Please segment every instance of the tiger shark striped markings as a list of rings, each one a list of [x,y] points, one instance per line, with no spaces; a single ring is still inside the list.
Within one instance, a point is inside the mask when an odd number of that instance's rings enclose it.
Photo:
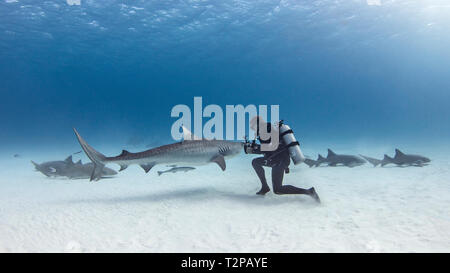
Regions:
[[[159,164],[188,165],[202,165],[214,162],[225,172],[226,166],[225,159],[239,154],[243,149],[243,143],[223,140],[216,140],[196,139],[192,134],[186,139],[181,142],[166,145],[140,152],[134,153],[124,150],[120,155],[113,157],[108,157],[97,151],[88,144],[80,135],[74,127],[75,134],[83,150],[95,166],[90,178],[91,181],[100,179],[102,170],[106,164],[114,163],[120,165],[120,171],[125,170],[129,165],[136,164],[142,167],[147,174],[154,166]],[[190,134],[186,132],[185,136]]]

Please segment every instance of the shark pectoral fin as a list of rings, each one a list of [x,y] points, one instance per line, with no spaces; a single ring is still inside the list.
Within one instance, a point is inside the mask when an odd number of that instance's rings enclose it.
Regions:
[[[147,174],[148,172],[156,165],[152,163],[150,164],[144,164],[140,165],[144,170]]]
[[[128,166],[128,165],[120,165],[120,167],[119,172],[124,170],[129,167]]]
[[[224,157],[222,155],[219,155],[215,156],[212,160],[211,158],[211,162],[213,162],[217,163],[222,170],[225,171],[226,167],[226,165]]]

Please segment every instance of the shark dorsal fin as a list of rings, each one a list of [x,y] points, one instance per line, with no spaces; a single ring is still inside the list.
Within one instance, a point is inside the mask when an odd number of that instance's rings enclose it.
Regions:
[[[73,164],[72,155],[71,155],[67,157],[64,161],[69,164]]]
[[[201,138],[195,135],[187,128],[183,125],[182,127],[183,131],[183,141],[187,141],[202,140]]]
[[[319,153],[318,158],[317,160],[321,160],[326,159],[320,154]]]
[[[395,149],[395,157],[402,156],[405,154],[398,149]]]
[[[328,156],[327,157],[334,156],[337,154],[335,153],[330,149],[328,149]]]
[[[118,156],[125,156],[131,154],[130,152],[126,150],[122,150],[122,153]]]

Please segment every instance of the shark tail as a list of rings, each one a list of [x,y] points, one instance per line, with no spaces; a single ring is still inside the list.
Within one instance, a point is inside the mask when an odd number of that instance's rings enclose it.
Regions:
[[[393,158],[392,158],[385,154],[383,160],[381,161],[381,165],[382,167],[392,162]]]
[[[304,162],[306,164],[311,168],[311,167],[315,166],[316,162],[315,160],[310,159],[306,158]]]
[[[34,166],[37,171],[39,167],[39,164],[35,162],[32,160],[31,161],[31,162]]]
[[[318,158],[315,162],[315,165],[313,166],[318,167],[322,164],[320,163],[322,163],[327,159],[325,158],[320,154],[319,153]]]
[[[376,167],[382,163],[382,160],[380,160],[366,156],[360,154],[360,156],[370,163],[375,167]]]
[[[96,180],[97,182],[100,178],[101,179],[103,168],[104,170],[105,164],[106,156],[97,151],[88,144],[87,143],[79,134],[75,128],[73,128],[73,129],[80,144],[83,150],[94,165],[94,168],[91,175],[90,180],[91,181]]]

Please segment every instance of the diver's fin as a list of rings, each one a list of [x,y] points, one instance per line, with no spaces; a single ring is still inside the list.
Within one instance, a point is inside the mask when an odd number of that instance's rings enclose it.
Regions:
[[[226,167],[226,165],[225,161],[224,156],[220,155],[218,155],[211,159],[211,162],[213,162],[217,163],[222,170],[225,171]]]
[[[105,165],[106,156],[105,156],[97,151],[88,144],[85,141],[79,134],[75,128],[73,128],[73,129],[80,144],[83,150],[94,165],[94,168],[89,181],[98,180],[102,177],[101,176],[102,172]]]
[[[144,170],[147,174],[155,165],[156,164],[151,163],[149,164],[144,164],[140,165]]]
[[[328,149],[328,153],[327,158],[329,158],[330,156],[334,156],[337,154],[335,153],[330,149]]]
[[[360,156],[370,163],[375,167],[381,164],[382,160],[380,160],[366,156],[360,154]]]

